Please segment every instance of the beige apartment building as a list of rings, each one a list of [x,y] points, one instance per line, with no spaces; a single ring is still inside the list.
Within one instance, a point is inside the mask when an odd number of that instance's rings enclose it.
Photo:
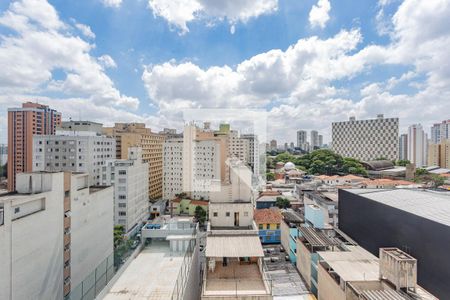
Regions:
[[[450,168],[450,140],[443,140],[441,143],[437,144],[429,144],[428,149],[428,166],[438,166],[442,168]]]
[[[152,201],[162,197],[163,169],[163,147],[165,136],[162,134],[152,132],[150,128],[146,128],[144,123],[115,123],[114,127],[107,127],[103,128],[103,133],[109,136],[115,137],[116,141],[116,159],[128,159],[128,149],[131,147],[142,147],[142,158],[144,163],[148,163],[149,167],[149,197]]]

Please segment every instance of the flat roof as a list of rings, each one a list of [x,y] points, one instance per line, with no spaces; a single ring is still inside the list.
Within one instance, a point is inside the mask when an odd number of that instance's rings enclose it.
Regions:
[[[136,257],[120,276],[103,299],[106,300],[137,300],[146,299],[150,300],[163,299],[170,299],[183,261],[183,255],[171,255],[169,242],[165,241],[152,241],[151,245],[143,249],[141,253]]]
[[[387,190],[373,189],[350,189],[345,191],[362,196],[366,198],[410,213],[445,225],[450,227],[450,192],[444,191],[438,191],[411,189],[391,189]]]
[[[337,238],[329,237],[324,231],[311,227],[298,227],[298,229],[301,233],[302,237],[305,238],[308,243],[313,247],[339,246],[342,242],[338,239]]]
[[[319,251],[318,253],[322,260],[326,262],[344,281],[362,281],[379,280],[379,262],[378,258],[359,246],[348,246],[348,251]]]
[[[205,253],[206,257],[264,257],[263,249],[258,235],[248,235],[246,236],[207,236],[206,243],[206,251]]]

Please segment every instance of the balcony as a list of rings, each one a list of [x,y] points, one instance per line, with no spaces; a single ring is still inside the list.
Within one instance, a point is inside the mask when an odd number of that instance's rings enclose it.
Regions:
[[[71,204],[70,197],[65,197],[64,200],[64,212],[70,211],[71,209]]]
[[[203,285],[202,300],[213,299],[222,299],[226,297],[235,297],[232,299],[256,299],[261,300],[272,299],[271,292],[271,284],[269,280],[264,277],[261,268],[261,259],[257,258],[251,258],[247,261],[243,261],[236,258],[229,259],[225,267],[221,261],[215,261],[214,267],[210,262],[208,265],[208,270],[205,272]]]
[[[71,287],[70,281],[66,282],[64,284],[64,296],[68,295],[70,293]]]
[[[70,266],[66,266],[64,269],[64,279],[69,278],[71,274],[71,270]]]
[[[64,251],[64,262],[66,262],[70,261],[70,250],[68,249]]]
[[[65,234],[64,237],[64,246],[65,246],[69,245],[71,241],[71,237],[70,232],[69,234]]]
[[[70,228],[71,224],[71,217],[64,217],[64,229],[66,229]]]

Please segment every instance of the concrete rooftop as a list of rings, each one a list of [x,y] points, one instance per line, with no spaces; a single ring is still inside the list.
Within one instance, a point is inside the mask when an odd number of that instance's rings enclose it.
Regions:
[[[176,280],[182,264],[183,256],[179,255],[171,256],[169,246],[169,242],[165,241],[152,241],[152,243],[143,250],[131,263],[124,271],[103,299],[106,300],[155,300],[170,299],[175,285]]]

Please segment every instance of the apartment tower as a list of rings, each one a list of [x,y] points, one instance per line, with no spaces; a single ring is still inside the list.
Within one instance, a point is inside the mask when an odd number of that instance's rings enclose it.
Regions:
[[[427,136],[424,131],[422,125],[418,124],[414,124],[408,127],[408,133],[408,160],[412,163],[414,163],[416,167],[422,167],[427,165],[427,152],[428,148],[427,141]]]
[[[148,163],[149,171],[149,197],[152,201],[162,197],[163,167],[163,146],[165,138],[165,134],[160,134],[152,132],[150,128],[146,128],[144,123],[115,123],[115,127],[107,127],[103,129],[104,134],[115,137],[116,141],[117,159],[129,159],[128,154],[129,147],[142,147],[142,158],[144,163]]]
[[[22,108],[8,108],[8,166],[7,170],[8,178],[8,191],[15,191],[16,187],[16,174],[19,173],[32,171],[32,161],[33,135],[51,135],[55,134],[56,128],[61,122],[61,114],[48,106],[36,103],[28,102],[22,104]]]
[[[349,121],[335,122],[332,123],[332,148],[336,153],[345,157],[351,157],[361,160],[368,161],[383,157],[389,160],[394,160],[398,159],[399,127],[399,118],[385,118],[381,113],[376,119],[362,120],[357,120],[352,116]]]

